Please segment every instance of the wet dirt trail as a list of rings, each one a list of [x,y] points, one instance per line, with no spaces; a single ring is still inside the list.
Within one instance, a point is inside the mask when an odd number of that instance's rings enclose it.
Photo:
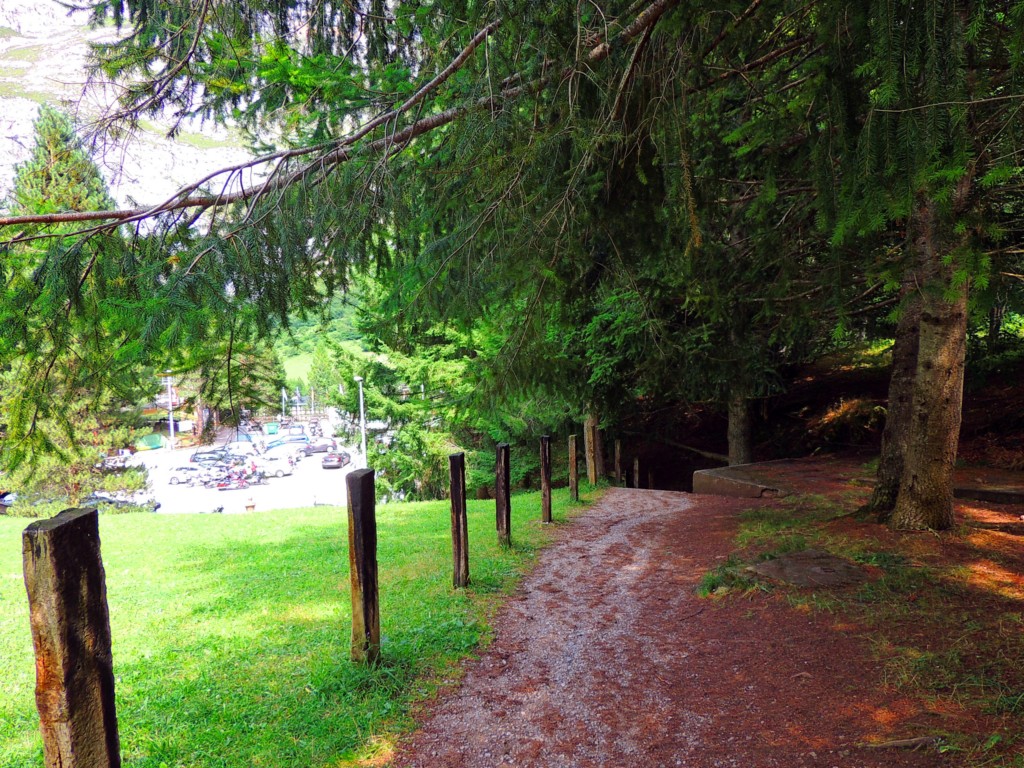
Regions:
[[[591,509],[564,527],[496,621],[496,640],[467,667],[464,681],[428,707],[420,729],[401,744],[391,765],[406,768],[525,766],[588,768],[592,766],[737,766],[743,768],[813,766],[915,766],[952,765],[934,752],[866,748],[863,743],[918,735],[936,716],[883,688],[865,638],[823,616],[803,614],[763,594],[720,601],[698,598],[695,590],[702,575],[722,562],[731,550],[738,512],[758,502],[657,491],[611,489]]]

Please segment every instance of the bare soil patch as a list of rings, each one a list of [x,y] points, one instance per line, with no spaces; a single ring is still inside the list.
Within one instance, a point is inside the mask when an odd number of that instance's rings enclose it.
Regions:
[[[796,589],[734,591],[722,599],[700,598],[696,591],[703,575],[726,562],[733,552],[742,509],[766,510],[794,501],[735,499],[612,488],[598,504],[562,529],[497,620],[494,642],[466,667],[463,681],[424,709],[421,728],[400,745],[392,766],[686,766],[693,768],[716,766],[925,766],[974,764],[963,751],[942,754],[933,746],[915,751],[877,745],[909,739],[948,739],[947,734],[1000,735],[998,747],[985,758],[1012,757],[1013,713],[985,714],[968,698],[895,680],[886,653],[901,654],[905,646],[931,653],[944,646],[947,627],[913,620],[914,598],[906,599],[909,621],[880,640],[865,612],[814,608],[815,592]],[[1022,629],[1010,619],[1024,595],[1019,539],[997,531],[971,530],[948,536],[900,536],[872,523],[841,517],[818,524],[828,536],[861,538],[872,548],[917,560],[976,564],[980,550],[987,557],[975,575],[961,574],[968,586],[942,596],[959,625],[970,599],[981,595],[980,611],[997,610],[1009,634]],[[802,467],[780,467],[780,480],[851,511],[870,487],[859,461],[815,460]],[[970,501],[963,514],[1003,519],[1014,512]],[[1018,653],[1012,641],[1004,652]]]

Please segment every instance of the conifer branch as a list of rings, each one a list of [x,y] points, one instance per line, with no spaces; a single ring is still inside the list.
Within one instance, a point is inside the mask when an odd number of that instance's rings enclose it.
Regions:
[[[104,222],[95,227],[82,230],[75,234],[90,234],[115,228],[120,224],[143,221],[164,213],[188,209],[208,210],[260,198],[273,191],[280,191],[301,182],[313,181],[360,154],[392,153],[396,147],[403,147],[416,138],[457,120],[471,112],[501,104],[539,90],[551,82],[552,76],[536,79],[504,89],[495,94],[418,119],[401,129],[358,148],[358,143],[376,128],[393,121],[419,104],[465,63],[483,40],[497,28],[500,22],[495,21],[478,32],[466,47],[441,72],[398,107],[360,127],[356,132],[336,142],[275,152],[217,170],[178,191],[175,195],[156,205],[127,209],[0,217],[0,228],[44,224]],[[311,155],[320,155],[291,173],[271,178],[247,190],[215,194],[195,194],[208,182],[223,176],[230,178],[250,169],[261,167],[276,161],[287,161]],[[584,62],[594,64],[607,59],[615,48],[629,42],[655,24],[669,10],[679,4],[679,0],[654,0],[613,39],[603,41],[589,50]],[[0,242],[23,242],[40,236],[22,231]],[[571,73],[577,65],[565,67],[560,74]]]

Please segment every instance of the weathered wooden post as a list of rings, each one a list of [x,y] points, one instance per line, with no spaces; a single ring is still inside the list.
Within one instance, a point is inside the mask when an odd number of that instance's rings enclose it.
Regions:
[[[496,508],[496,523],[499,545],[506,546],[511,546],[511,513],[510,490],[510,447],[508,443],[502,443],[497,445],[496,458],[496,477],[495,486]]]
[[[621,458],[621,440],[617,438],[614,442],[614,467],[616,483],[618,485],[622,485],[623,475]]]
[[[640,461],[638,456],[634,458],[633,473],[633,487],[637,489],[641,488],[640,467]]]
[[[579,501],[579,478],[577,448],[577,436],[574,434],[569,436],[569,487],[571,500]]]
[[[545,435],[540,438],[540,463],[542,502],[542,523],[552,523],[551,494],[551,461],[550,436]]]
[[[654,474],[653,470],[648,469],[648,489],[654,490],[655,486]]]
[[[588,483],[593,486],[597,484],[599,475],[597,467],[597,458],[599,449],[597,445],[598,430],[597,429],[597,416],[588,413],[584,425],[584,446],[585,458],[587,469]]]
[[[30,621],[36,660],[36,703],[39,712],[46,768],[119,768],[121,762],[115,702],[110,626],[98,527],[98,515],[95,509],[68,509],[50,519],[34,522],[23,531],[23,569],[30,610]]]
[[[375,507],[375,494],[374,471],[371,467],[352,471],[346,478],[348,503],[349,556],[352,609],[352,624],[351,657],[353,661],[374,664],[380,660],[380,628]]]
[[[468,546],[468,531],[465,472],[465,456],[462,452],[449,455],[450,473],[451,522],[453,553],[453,585],[457,588],[467,587],[470,582]]]

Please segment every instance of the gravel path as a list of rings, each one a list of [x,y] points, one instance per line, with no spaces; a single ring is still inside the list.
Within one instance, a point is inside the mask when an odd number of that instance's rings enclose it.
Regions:
[[[584,767],[597,766],[858,766],[938,766],[937,754],[862,748],[863,741],[913,736],[930,717],[918,705],[881,690],[866,645],[843,627],[831,626],[826,618],[804,615],[764,597],[716,602],[698,598],[693,592],[701,576],[729,553],[737,512],[752,502],[665,492],[610,489],[599,503],[562,530],[497,621],[495,641],[479,659],[468,664],[462,685],[442,696],[429,710],[421,728],[400,749],[392,765],[405,767],[504,766]]]

